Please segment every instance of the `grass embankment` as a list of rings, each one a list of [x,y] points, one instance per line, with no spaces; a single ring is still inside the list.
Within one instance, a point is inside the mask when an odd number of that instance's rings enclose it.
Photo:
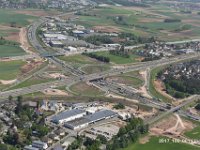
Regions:
[[[170,99],[166,97],[156,90],[154,83],[154,82],[157,78],[157,74],[163,69],[163,67],[159,67],[154,69],[151,71],[150,79],[149,90],[153,97],[157,98],[165,102],[171,102],[171,99]]]

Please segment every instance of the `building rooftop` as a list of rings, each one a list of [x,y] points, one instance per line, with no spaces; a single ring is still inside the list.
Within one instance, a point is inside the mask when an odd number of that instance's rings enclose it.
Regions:
[[[89,122],[92,122],[103,119],[104,118],[109,117],[115,115],[117,115],[117,113],[110,110],[103,110],[99,111],[93,114],[92,114],[84,117],[89,120],[91,121]]]
[[[60,113],[57,115],[52,117],[51,119],[54,120],[60,120],[74,116],[80,114],[84,113],[86,111],[79,109],[71,109],[73,110],[68,110]]]
[[[51,41],[50,40],[51,44],[62,45],[63,45],[63,43],[59,41]]]
[[[85,124],[90,122],[91,121],[85,118],[78,118],[80,119],[76,119],[72,121],[66,122],[65,125],[73,126],[74,127]]]

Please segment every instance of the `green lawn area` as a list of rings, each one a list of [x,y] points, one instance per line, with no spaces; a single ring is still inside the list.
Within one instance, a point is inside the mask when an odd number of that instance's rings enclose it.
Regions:
[[[185,135],[186,136],[192,139],[194,139],[199,140],[200,138],[200,124],[198,123],[196,127],[190,131],[186,132]]]
[[[131,76],[125,75],[120,75],[116,76],[109,77],[106,79],[110,79],[117,80],[117,82],[123,84],[137,88],[143,85],[144,81],[142,79]]]
[[[103,51],[105,52],[96,52],[97,55],[102,56],[109,57],[110,58],[110,62],[117,64],[125,64],[137,62],[139,61],[136,59],[141,58],[139,56],[132,54],[131,54],[129,58],[122,57],[110,54],[108,51]]]
[[[162,70],[164,68],[160,67],[157,67],[159,68],[156,68],[151,71],[150,82],[149,86],[149,90],[152,95],[153,97],[154,95],[154,97],[166,102],[171,102],[171,99],[168,98],[164,96],[157,91],[154,86],[154,81],[156,80],[158,72]]]
[[[23,61],[11,61],[7,62],[1,62],[0,65],[0,80],[11,80],[17,78],[18,74],[19,76],[21,72],[20,69],[24,64],[25,66],[25,62]]]
[[[131,144],[128,148],[122,149],[125,150],[199,150],[200,148],[198,147],[187,144],[181,143],[175,143],[170,140],[170,142],[168,143],[159,143],[159,139],[163,138],[164,139],[169,139],[165,137],[152,137],[149,142],[145,143],[146,144],[141,144],[138,142],[134,144]]]
[[[105,71],[109,70],[110,66],[109,68],[109,65],[92,65],[90,66],[86,66],[82,68],[81,69],[88,74],[96,73]]]
[[[3,45],[0,45],[0,57],[4,57],[15,56],[20,56],[25,54],[25,51],[21,48],[18,46]]]
[[[11,22],[16,22],[16,25],[19,26],[27,26],[30,22],[32,20],[37,19],[37,17],[29,15],[22,14],[18,14],[14,11],[11,9],[0,9],[0,24],[9,25],[10,25]]]
[[[82,83],[78,83],[76,84],[71,86],[70,89],[74,94],[81,96],[87,96],[94,97],[101,96],[105,93],[104,92],[97,88],[93,86],[88,85],[84,82],[80,82]]]
[[[80,54],[80,55],[66,56],[61,56],[58,58],[68,63],[83,64],[94,64],[95,63],[94,60],[93,60],[86,56]]]
[[[37,84],[39,84],[47,82],[53,81],[53,79],[45,79],[34,77],[32,78],[31,78],[13,87],[10,89],[14,89],[26,87]]]

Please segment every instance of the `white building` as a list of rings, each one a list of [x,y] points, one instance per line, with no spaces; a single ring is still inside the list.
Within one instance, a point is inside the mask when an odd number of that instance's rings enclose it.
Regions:
[[[71,110],[70,110],[62,112],[59,114],[55,116],[54,116],[51,118],[52,122],[59,124],[63,124],[65,122],[71,121],[82,117],[87,114],[86,113],[84,110],[77,109],[73,109]]]

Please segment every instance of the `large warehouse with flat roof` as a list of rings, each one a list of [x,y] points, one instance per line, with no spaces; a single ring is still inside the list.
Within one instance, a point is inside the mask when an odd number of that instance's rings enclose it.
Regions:
[[[93,114],[85,116],[81,118],[73,120],[74,121],[65,122],[65,127],[75,130],[80,129],[86,127],[90,124],[95,123],[99,121],[111,118],[116,117],[118,114],[110,110],[102,110],[100,111],[99,111]]]
[[[61,114],[56,115],[51,118],[51,121],[58,124],[64,124],[62,123],[70,121],[83,117],[85,114],[86,116],[86,111],[79,109],[74,109],[66,111],[59,113]]]

